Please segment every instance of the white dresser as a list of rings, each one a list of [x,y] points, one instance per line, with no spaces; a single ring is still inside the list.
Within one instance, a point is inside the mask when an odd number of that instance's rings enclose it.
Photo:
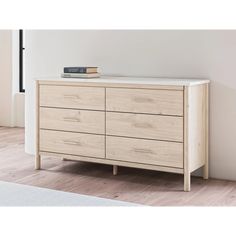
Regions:
[[[36,128],[37,132],[36,169],[40,169],[41,163],[41,156],[46,155],[67,159],[107,164],[113,165],[113,174],[117,174],[118,166],[124,166],[184,174],[184,191],[190,191],[190,180],[191,172],[203,166],[203,178],[208,179],[208,80],[192,79],[146,78],[118,77],[104,77],[97,79],[64,79],[58,78],[36,80],[37,102],[36,107],[37,115]]]

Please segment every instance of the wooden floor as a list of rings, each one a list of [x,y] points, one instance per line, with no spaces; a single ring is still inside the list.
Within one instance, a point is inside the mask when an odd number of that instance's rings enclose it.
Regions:
[[[137,169],[120,167],[117,177],[112,175],[112,167],[107,165],[68,161],[62,161],[58,159],[47,157],[43,159],[43,169],[38,171],[34,170],[34,156],[24,153],[24,129],[18,128],[10,128],[0,127],[0,180],[53,189],[119,200],[154,206],[183,206],[187,205],[206,206],[229,206],[236,205],[236,182],[211,179],[206,181],[199,177],[192,177],[192,192],[183,192],[183,177],[182,175],[143,170]]]

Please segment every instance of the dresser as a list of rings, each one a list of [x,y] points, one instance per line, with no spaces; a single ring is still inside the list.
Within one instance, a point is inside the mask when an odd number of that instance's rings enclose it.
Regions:
[[[116,77],[107,76],[96,79],[72,79],[52,78],[36,80],[36,169],[41,169],[41,156],[53,156],[58,158],[113,165],[113,175],[118,174],[118,166],[123,166],[183,174],[183,180],[184,191],[190,191],[191,173],[197,169],[203,167],[203,178],[208,179],[208,88],[209,80],[193,79]]]

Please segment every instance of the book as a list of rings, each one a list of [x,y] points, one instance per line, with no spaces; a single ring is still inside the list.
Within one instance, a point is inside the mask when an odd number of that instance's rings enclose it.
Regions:
[[[90,73],[97,73],[98,71],[97,72],[97,67],[64,67],[64,73],[85,73],[89,74]]]
[[[100,76],[100,74],[98,73],[88,73],[90,74],[82,73],[63,73],[62,72],[61,77],[66,78],[99,78]]]

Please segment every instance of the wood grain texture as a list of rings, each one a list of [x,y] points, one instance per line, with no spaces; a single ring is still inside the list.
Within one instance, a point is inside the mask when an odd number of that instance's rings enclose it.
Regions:
[[[40,82],[36,81],[35,86],[36,95],[35,100],[35,124],[36,128],[35,133],[35,169],[37,170],[41,168],[41,157],[39,153],[39,134],[40,136],[39,127],[40,119],[39,106],[40,96],[39,87],[39,83]]]
[[[183,117],[165,116],[154,115],[140,114],[120,113],[114,112],[106,112],[106,135],[113,135],[131,137],[162,140],[170,141],[183,142]]]
[[[184,90],[184,149],[183,147],[184,154],[183,159],[184,163],[184,191],[188,192],[189,191],[191,190],[191,175],[189,157],[189,95],[190,97],[189,91],[189,87],[185,87]]]
[[[188,87],[188,112],[187,116],[188,122],[187,132],[188,132],[187,138],[188,146],[188,153],[189,169],[191,172],[205,165],[207,148],[207,143],[208,138],[206,134],[207,126],[207,113],[206,109],[207,101],[206,94],[205,85],[197,85],[199,86]]]
[[[187,193],[182,191],[183,179],[183,175],[139,169],[131,168],[119,166],[119,173],[116,177],[112,175],[112,166],[85,162],[69,161],[64,162],[59,158],[53,158],[49,156],[44,156],[43,160],[42,171],[34,171],[34,156],[25,153],[24,148],[24,129],[20,128],[12,128],[0,127],[0,180],[5,181],[40,187],[64,191],[130,202],[152,206],[236,206],[236,182],[232,181],[220,180],[212,179],[204,180],[200,177],[192,176],[192,191]]]
[[[183,87],[186,83],[179,85],[165,85],[156,83],[144,83],[148,81],[144,81],[143,83],[136,83],[136,84],[131,82],[129,83],[121,83],[121,81],[117,82],[112,81],[108,79],[104,80],[101,83],[101,80],[97,78],[95,79],[83,79],[83,82],[81,78],[79,80],[66,78],[67,79],[61,80],[63,79],[54,79],[56,80],[50,79],[44,80],[42,79],[38,80],[39,84],[42,85],[56,85],[60,84],[62,86],[69,86],[90,87],[96,87],[105,88],[103,87],[110,88],[120,88],[141,89],[151,89],[151,90],[155,89],[162,90],[172,90],[183,91]]]
[[[203,87],[205,87],[205,164],[203,168],[203,177],[204,179],[208,179],[209,177],[209,85],[207,84]]]
[[[0,180],[13,182],[17,180],[36,173],[38,172],[34,169],[35,165],[35,160],[34,155],[30,155],[25,153],[24,140],[25,137],[23,128],[18,128],[0,127]],[[43,166],[50,169],[52,166],[56,166],[62,162],[58,159],[54,158],[55,159],[48,162],[48,158],[45,157]]]
[[[43,151],[53,152],[60,153],[87,156],[92,157],[105,158],[105,139],[104,135],[99,135],[87,134],[67,132],[47,130],[40,130],[40,152]]]
[[[142,163],[124,161],[114,160],[106,158],[99,158],[83,156],[73,155],[57,153],[54,153],[42,151],[39,153],[44,156],[56,157],[56,158],[60,160],[63,159],[67,160],[80,161],[96,163],[101,164],[114,165],[126,167],[138,168],[142,169],[160,171],[174,173],[183,174],[183,169],[181,168],[170,167],[157,165],[145,164],[140,164]]]
[[[121,161],[141,163],[153,165],[167,166],[172,167],[183,168],[183,144],[181,143],[170,142],[147,140],[130,138],[126,138],[107,136],[106,141],[106,155],[107,159],[119,160]]]
[[[80,156],[89,157],[87,161],[93,158],[99,162],[104,158],[102,163],[113,164],[119,164],[113,162],[131,163],[134,167],[142,165],[152,165],[156,168],[162,166],[162,170],[168,171],[166,167],[171,168],[175,171],[178,167],[184,174],[184,191],[190,191],[191,179],[191,172],[204,166],[204,178],[208,178],[207,129],[207,116],[208,108],[206,104],[207,98],[206,82],[193,86],[185,86],[184,90],[149,89],[97,87],[69,86],[69,81],[66,86],[62,85],[59,80],[58,85],[40,85],[39,99],[41,108],[39,118],[42,129],[39,134],[40,155],[44,152],[51,152],[59,154],[78,156],[72,160],[82,160]],[[36,165],[40,166],[39,154],[36,158]],[[97,115],[98,121],[93,118]],[[63,130],[63,132],[55,131],[56,130]],[[104,135],[99,137],[98,133]],[[57,107],[64,109],[55,109]],[[98,135],[97,137],[91,133]]]
[[[106,109],[109,111],[133,112],[136,113],[146,113],[164,115],[176,115],[183,116],[183,91],[156,90],[127,89],[111,88],[107,88],[106,93]]]
[[[90,87],[56,86],[44,85],[40,85],[40,106],[50,107],[67,108],[81,109],[104,110],[105,108],[105,89],[103,88]]]
[[[204,179],[208,178],[208,84],[203,84],[198,86],[186,87],[184,89],[184,185],[185,191],[190,191],[190,184],[191,172],[201,167],[204,167],[204,171],[203,175]]]
[[[64,109],[52,108],[40,107],[40,129],[47,129],[67,131],[77,132],[81,132],[99,134],[105,134],[105,112],[101,111],[76,110],[72,109]]]

